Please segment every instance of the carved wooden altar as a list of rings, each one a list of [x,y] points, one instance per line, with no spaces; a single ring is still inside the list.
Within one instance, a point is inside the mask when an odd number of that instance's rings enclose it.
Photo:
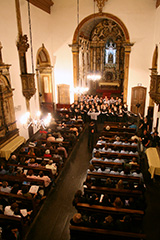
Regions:
[[[18,131],[16,126],[15,115],[13,100],[13,93],[14,89],[11,88],[11,82],[9,69],[11,65],[7,64],[4,64],[2,60],[2,55],[1,51],[2,47],[0,43],[0,147],[2,146],[4,142],[6,142],[11,139],[11,136],[13,138],[18,135]]]

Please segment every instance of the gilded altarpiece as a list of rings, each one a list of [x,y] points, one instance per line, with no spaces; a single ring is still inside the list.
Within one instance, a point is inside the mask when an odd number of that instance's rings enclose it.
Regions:
[[[7,65],[3,64],[1,65],[0,66],[0,138],[2,138],[6,136],[7,134],[12,133],[10,134],[15,133],[17,136],[17,129],[16,125],[14,108],[13,99],[13,90],[11,87],[9,69],[10,65]]]
[[[97,87],[106,88],[114,88],[114,87],[122,89],[123,85],[124,73],[124,48],[123,43],[125,42],[125,38],[124,34],[122,30],[117,23],[112,20],[108,19],[105,19],[99,23],[95,26],[91,33],[90,42],[90,71],[93,72],[98,72],[100,73],[102,77],[100,82],[99,82]]]

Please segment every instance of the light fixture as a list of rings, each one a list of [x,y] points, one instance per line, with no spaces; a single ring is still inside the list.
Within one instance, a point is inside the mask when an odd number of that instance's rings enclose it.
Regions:
[[[87,79],[90,80],[95,81],[99,81],[101,78],[101,74],[97,72],[92,72],[94,73],[90,73],[87,75]]]
[[[31,126],[36,128],[40,128],[42,126],[44,128],[48,127],[51,122],[52,118],[51,113],[48,113],[46,117],[45,118],[41,118],[41,112],[39,111],[38,110],[35,116],[36,117],[32,117],[30,113],[31,112],[27,112],[20,118],[20,122],[26,130],[28,128]]]
[[[87,87],[75,87],[74,89],[74,93],[79,94],[79,95],[83,94],[89,90],[89,88]]]

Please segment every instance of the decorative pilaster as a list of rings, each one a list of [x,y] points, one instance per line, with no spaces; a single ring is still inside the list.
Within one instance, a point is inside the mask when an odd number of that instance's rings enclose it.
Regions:
[[[131,50],[131,47],[135,44],[133,43],[124,43],[123,45],[125,49],[124,65],[124,80],[123,84],[124,84],[123,92],[124,90],[123,95],[123,100],[126,104],[127,100],[127,99],[128,83],[129,67],[129,58]]]

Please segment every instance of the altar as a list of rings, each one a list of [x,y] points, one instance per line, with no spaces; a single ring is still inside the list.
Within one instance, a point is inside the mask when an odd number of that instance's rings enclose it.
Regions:
[[[150,147],[152,148],[148,148],[145,153],[146,153],[148,161],[149,168],[148,171],[150,172],[151,176],[151,178],[154,178],[154,175],[160,175],[160,157],[158,149],[156,148]]]
[[[0,157],[5,158],[7,161],[10,157],[11,153],[15,151],[21,144],[25,143],[25,141],[26,141],[24,137],[20,136],[18,136],[16,137],[3,147],[0,149]]]

